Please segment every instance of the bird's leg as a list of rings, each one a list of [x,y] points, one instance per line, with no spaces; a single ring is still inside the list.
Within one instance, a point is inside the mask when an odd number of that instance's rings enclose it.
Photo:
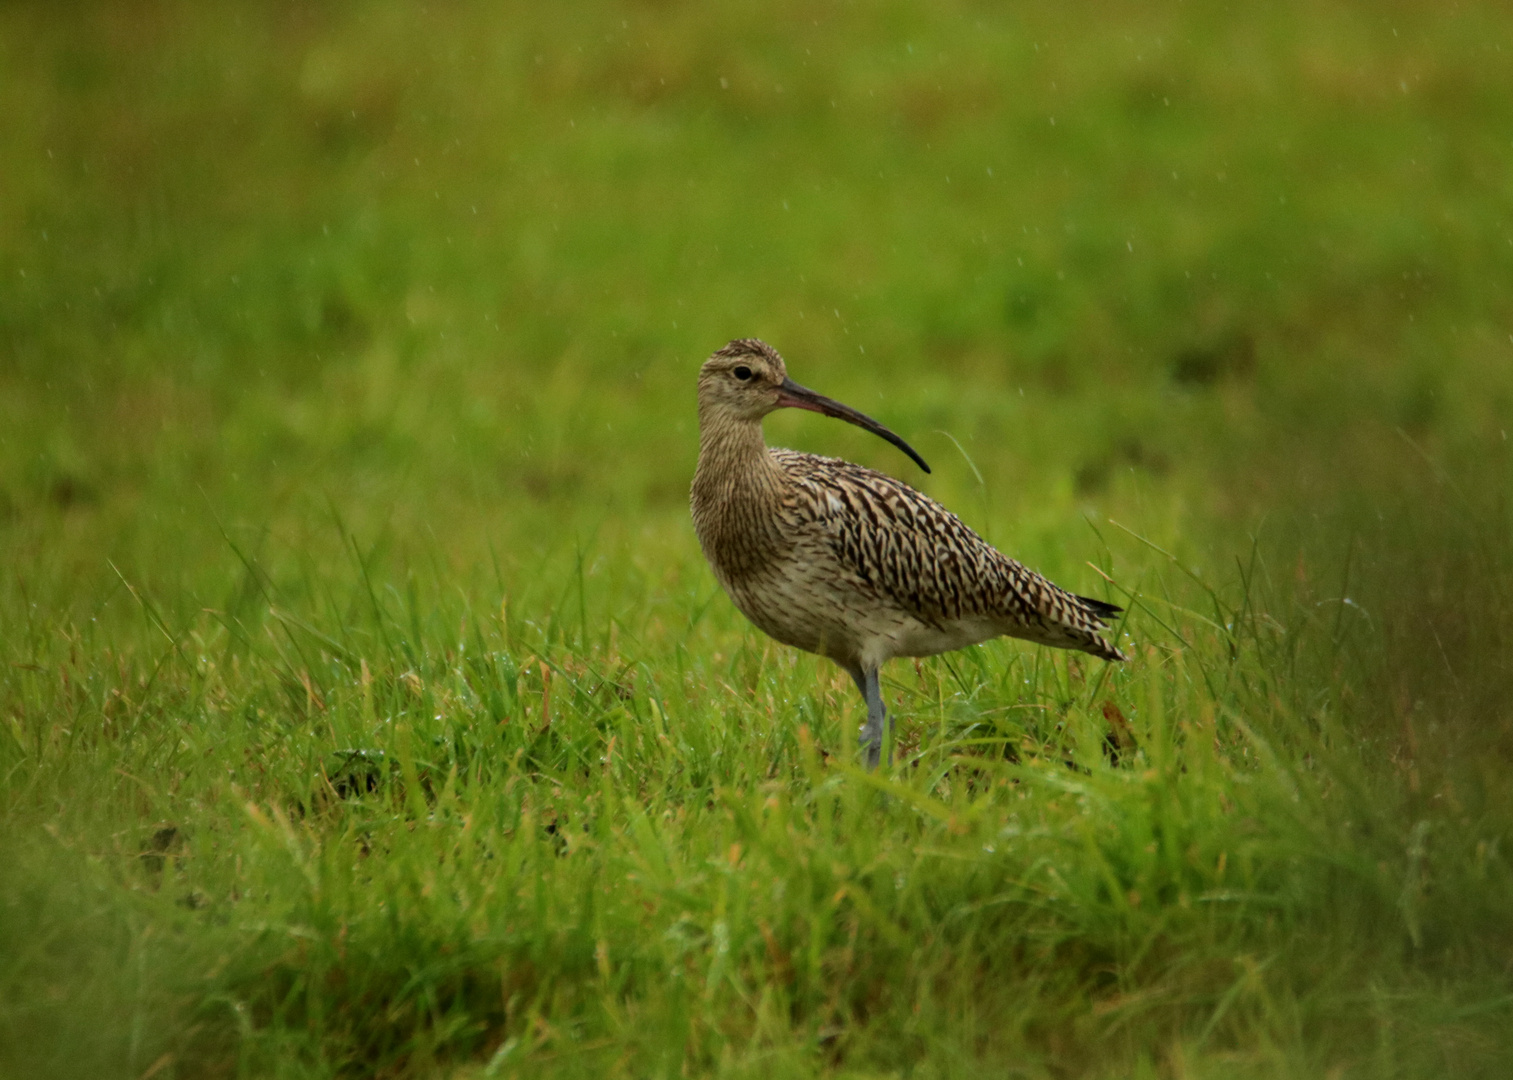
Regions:
[[[886,716],[888,743],[887,764],[891,770],[894,761],[894,744],[896,740],[896,719],[893,714],[885,709],[881,692],[880,681],[880,669],[874,669],[871,675],[872,693],[879,719],[877,735],[881,736],[881,719]]]
[[[871,707],[867,689],[867,677],[861,666],[845,668],[868,705],[868,722],[862,725],[859,730],[860,743],[864,746],[868,744],[871,727]]]
[[[867,766],[869,770],[876,768],[880,761],[884,718],[888,718],[890,736],[893,730],[893,719],[887,716],[880,689],[879,668],[875,667],[848,669],[866,701],[868,708],[868,720],[861,730],[860,743],[867,751]],[[892,751],[890,746],[887,764],[892,765]]]

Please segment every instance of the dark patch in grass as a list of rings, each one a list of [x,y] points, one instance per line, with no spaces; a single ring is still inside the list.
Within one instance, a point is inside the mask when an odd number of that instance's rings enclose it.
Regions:
[[[369,336],[369,328],[365,320],[344,293],[332,290],[327,292],[322,301],[320,315],[320,329],[322,334],[331,339],[351,343],[360,342]]]
[[[335,752],[332,756],[337,764],[330,772],[330,784],[338,798],[345,799],[377,792],[384,777],[387,765],[386,755],[382,750],[366,749],[350,749]]]
[[[1118,706],[1112,701],[1104,701],[1101,708],[1102,714],[1109,725],[1109,729],[1103,740],[1103,752],[1111,765],[1118,766],[1124,759],[1126,755],[1133,755],[1138,746],[1132,727]]]
[[[333,102],[314,111],[311,123],[315,144],[324,155],[337,159],[357,156],[383,143],[393,130],[398,102],[398,93],[387,87],[370,88],[361,102]]]
[[[1441,379],[1435,372],[1423,371],[1411,378],[1398,403],[1398,425],[1415,436],[1423,436],[1430,431],[1440,412],[1442,402]]]
[[[1163,452],[1153,449],[1143,440],[1133,437],[1125,440],[1110,452],[1085,463],[1076,470],[1074,477],[1075,490],[1082,495],[1096,494],[1106,490],[1116,468],[1125,467],[1141,469],[1155,476],[1165,475],[1171,468],[1170,458]]]
[[[1224,379],[1243,379],[1253,375],[1257,365],[1256,345],[1252,335],[1237,331],[1222,335],[1206,343],[1191,345],[1178,351],[1173,358],[1171,365],[1171,378],[1177,385],[1191,388],[1209,388]]]
[[[1006,316],[1010,325],[1021,328],[1028,328],[1034,325],[1042,309],[1043,301],[1036,287],[1027,285],[1011,289],[1005,305]]]
[[[65,473],[54,478],[47,486],[47,498],[58,509],[66,511],[91,506],[98,502],[99,497],[98,492],[94,485],[78,476]]]
[[[184,842],[180,829],[174,825],[165,825],[155,830],[139,856],[144,866],[152,877],[159,879],[168,860],[182,850]]]

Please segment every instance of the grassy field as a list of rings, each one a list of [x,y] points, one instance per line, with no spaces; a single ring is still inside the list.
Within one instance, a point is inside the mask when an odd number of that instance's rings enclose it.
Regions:
[[[1513,14],[1501,3],[870,4],[16,3],[0,12],[0,1077],[1505,1077],[1513,1067]],[[859,696],[834,666],[769,643],[734,611],[703,563],[688,520],[697,364],[735,336],[766,337],[800,381],[877,416],[925,454],[932,476],[864,432],[805,413],[772,417],[769,441],[857,459],[922,487],[1007,551],[1073,589],[1127,605],[1120,668],[1005,641],[884,671],[903,751],[891,772],[858,769]]]

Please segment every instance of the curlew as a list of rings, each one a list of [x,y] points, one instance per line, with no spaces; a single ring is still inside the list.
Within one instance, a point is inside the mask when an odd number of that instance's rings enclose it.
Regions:
[[[846,461],[766,446],[761,426],[764,416],[784,406],[812,410],[865,428],[903,450],[928,474],[929,466],[903,439],[868,416],[792,382],[780,354],[759,339],[733,340],[703,363],[698,382],[700,450],[691,492],[692,517],[702,549],[722,587],[752,624],[783,644],[828,657],[849,673],[866,701],[869,716],[860,733],[869,769],[878,765],[886,715],[878,671],[890,658],[930,656],[1006,635],[1115,661],[1126,658],[1100,634],[1121,607],[1072,594],[996,550],[943,506],[896,479]]]

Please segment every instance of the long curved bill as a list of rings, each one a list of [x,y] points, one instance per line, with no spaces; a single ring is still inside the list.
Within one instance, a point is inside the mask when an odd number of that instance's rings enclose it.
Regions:
[[[892,431],[866,415],[839,402],[819,394],[795,382],[790,378],[786,378],[780,387],[778,406],[805,409],[843,420],[877,435],[900,449],[916,462],[925,473],[930,473],[931,469],[921,456],[906,442]]]

